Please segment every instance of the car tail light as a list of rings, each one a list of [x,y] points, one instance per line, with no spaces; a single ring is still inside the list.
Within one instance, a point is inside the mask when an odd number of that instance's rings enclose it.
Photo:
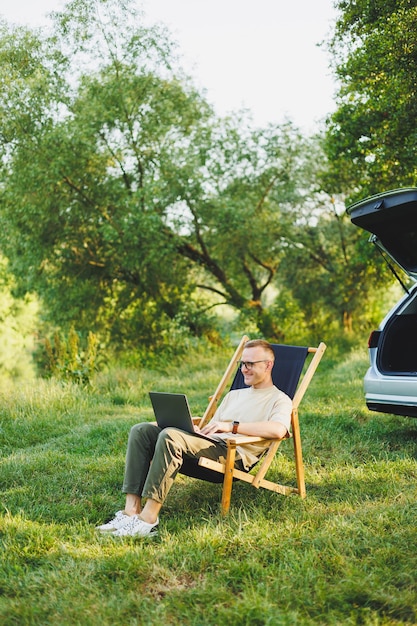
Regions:
[[[376,348],[378,345],[379,340],[381,333],[381,331],[372,331],[369,337],[368,342],[368,348]]]

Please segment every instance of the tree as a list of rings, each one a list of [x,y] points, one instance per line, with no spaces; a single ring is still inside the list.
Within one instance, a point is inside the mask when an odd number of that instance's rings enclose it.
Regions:
[[[281,268],[281,281],[291,289],[294,298],[298,301],[311,330],[318,336],[326,329],[326,334],[337,333],[341,330],[347,337],[367,326],[378,324],[383,313],[377,303],[381,299],[380,288],[387,277],[387,271],[380,257],[371,258],[370,247],[366,236],[358,229],[353,227],[341,201],[320,193],[315,202],[317,214],[298,224],[296,230],[289,231],[287,238],[288,250]]]
[[[113,0],[74,0],[62,14],[55,14],[55,31],[48,37],[22,29],[9,30],[3,25],[0,42],[0,58],[2,63],[0,116],[2,169],[0,242],[23,291],[37,289],[56,322],[77,320],[77,328],[101,327],[120,339],[132,337],[150,344],[172,320],[185,319],[188,327],[199,333],[199,311],[222,302],[249,313],[267,336],[279,336],[280,329],[273,324],[264,303],[265,292],[273,283],[281,259],[283,235],[287,223],[293,222],[301,180],[305,189],[309,188],[304,155],[308,155],[306,142],[290,124],[261,130],[251,129],[243,119],[218,120],[201,96],[175,66],[172,46],[163,31],[139,28],[129,5]]]
[[[329,118],[326,149],[331,167],[329,178],[335,190],[347,192],[354,199],[400,186],[416,185],[417,176],[417,158],[415,148],[417,136],[417,43],[417,4],[408,0],[358,0],[351,2],[341,0],[335,3],[340,12],[330,49],[333,55],[336,75],[340,82],[337,111]]]
[[[190,259],[202,271],[196,274],[195,283],[198,288],[215,295],[214,304],[227,304],[241,311],[244,316],[252,318],[265,336],[279,338],[282,334],[278,323],[273,321],[265,303],[268,290],[276,283],[278,270],[285,250],[284,240],[288,225],[294,222],[297,210],[310,184],[308,177],[308,143],[290,123],[260,130],[251,128],[240,118],[219,121],[209,130],[204,128],[205,140],[201,139],[184,160],[184,167],[177,179],[177,204],[176,245],[183,256]]]
[[[321,186],[329,195],[342,194],[348,204],[361,198],[393,188],[416,184],[417,164],[415,149],[417,108],[415,98],[417,75],[416,34],[416,3],[405,0],[375,1],[359,0],[352,2],[340,0],[334,4],[340,10],[335,30],[329,46],[339,87],[336,111],[328,119],[324,145],[328,167],[321,172]],[[338,228],[343,228],[347,235],[341,263],[331,264],[332,269],[338,268],[334,276],[343,288],[335,297],[333,303],[347,324],[355,318],[356,323],[374,323],[381,314],[380,307],[387,293],[387,288],[394,280],[381,258],[367,242],[367,235],[351,226],[347,215],[340,215]],[[314,275],[313,282],[330,276],[327,264],[325,272]],[[324,223],[322,232],[328,232],[329,227],[337,229],[333,219]],[[318,294],[334,293],[320,287]]]
[[[160,341],[170,343],[173,331],[179,328],[197,335],[209,331],[212,311],[224,304],[239,312],[246,323],[270,339],[285,340],[285,317],[300,304],[296,317],[316,329],[337,317],[348,331],[366,299],[358,296],[354,280],[361,276],[371,291],[374,273],[361,246],[359,235],[334,208],[331,200],[334,184],[326,175],[329,164],[322,152],[319,137],[306,138],[289,122],[257,129],[245,111],[221,120],[178,67],[171,42],[163,30],[142,27],[128,0],[75,0],[55,16],[55,27],[50,35],[3,26],[0,35],[0,148],[1,152],[0,243],[22,292],[38,292],[53,323],[97,332],[121,346],[143,344],[147,350]],[[316,193],[320,170],[322,180],[330,181],[325,195]]]
[[[0,127],[2,134],[2,183],[1,205],[2,245],[24,290],[38,290],[57,321],[79,319],[81,327],[101,321],[103,326],[118,330],[127,325],[129,333],[142,329],[142,335],[158,331],[165,315],[172,317],[187,298],[186,264],[166,238],[161,236],[165,227],[164,207],[172,201],[171,195],[161,183],[161,170],[166,159],[174,161],[179,148],[192,139],[193,126],[210,113],[209,108],[196,92],[172,76],[169,63],[170,45],[160,32],[144,30],[130,25],[131,14],[118,2],[76,2],[71,3],[64,14],[56,16],[57,28],[54,37],[43,38],[20,28],[9,33],[3,26],[0,55],[2,60]],[[123,28],[113,22],[124,17]]]

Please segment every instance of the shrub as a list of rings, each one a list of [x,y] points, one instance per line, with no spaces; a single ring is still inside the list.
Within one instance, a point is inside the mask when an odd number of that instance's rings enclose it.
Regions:
[[[92,375],[98,370],[99,356],[99,343],[97,335],[90,331],[88,332],[87,339],[83,347],[79,334],[72,325],[67,338],[63,337],[57,331],[54,335],[52,342],[46,337],[44,345],[45,351],[45,363],[44,370],[47,375],[56,377],[56,378],[82,384],[90,384]]]

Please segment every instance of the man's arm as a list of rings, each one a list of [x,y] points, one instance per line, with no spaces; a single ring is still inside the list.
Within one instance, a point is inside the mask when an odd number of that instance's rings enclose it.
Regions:
[[[281,439],[287,436],[287,429],[284,424],[279,422],[265,421],[259,422],[240,422],[238,429],[238,434],[262,437],[266,439]],[[204,434],[211,435],[217,433],[227,433],[232,432],[232,422],[228,422],[212,421],[200,431]]]

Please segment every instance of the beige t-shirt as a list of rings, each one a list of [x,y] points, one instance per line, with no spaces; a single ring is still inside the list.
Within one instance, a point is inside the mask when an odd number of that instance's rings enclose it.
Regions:
[[[291,423],[292,401],[287,395],[275,386],[258,389],[252,387],[234,390],[230,391],[224,398],[211,421],[227,421],[252,422],[271,421],[283,423],[289,433]],[[237,451],[246,469],[255,463],[264,450],[268,447],[269,443],[261,444],[248,444],[244,446],[237,446]],[[230,433],[219,433],[215,435],[224,438],[230,437]]]

